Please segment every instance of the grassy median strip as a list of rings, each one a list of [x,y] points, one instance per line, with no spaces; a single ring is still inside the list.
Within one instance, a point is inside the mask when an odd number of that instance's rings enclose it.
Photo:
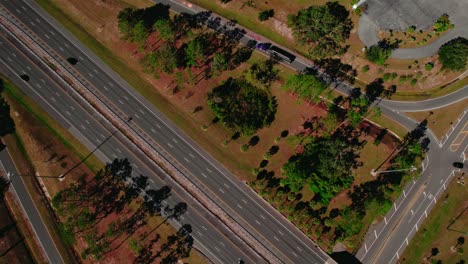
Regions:
[[[84,146],[70,133],[59,124],[36,104],[33,100],[28,97],[18,88],[3,78],[5,87],[4,93],[7,100],[12,107],[12,111],[20,107],[25,109],[29,113],[55,137],[68,149],[77,156],[80,160],[88,154],[89,150]],[[66,263],[72,263],[74,259],[73,253],[62,244],[58,228],[56,224],[55,217],[50,209],[50,205],[42,193],[37,181],[32,177],[25,177],[23,180],[33,200],[59,251]],[[6,136],[5,139],[9,151],[18,168],[20,174],[25,175],[33,175],[35,171],[33,163],[27,153],[26,147],[19,134]],[[95,172],[104,165],[93,155],[83,163]],[[28,242],[29,247],[34,242]],[[33,251],[34,254],[37,258],[37,253]],[[16,115],[13,111],[12,115]]]
[[[72,263],[73,258],[70,250],[67,250],[61,241],[57,224],[54,216],[50,209],[48,202],[42,193],[39,186],[34,177],[24,177],[23,181],[36,207],[56,246],[60,254],[66,263]],[[21,175],[34,175],[34,170],[28,157],[24,146],[17,134],[13,135],[8,135],[4,137],[5,142],[8,147],[8,150],[17,167],[18,171]],[[33,241],[28,242],[30,248],[34,248],[30,245],[34,245]]]
[[[0,75],[0,76],[5,82],[5,92],[10,100],[14,100],[29,112],[49,130],[51,134],[58,138],[62,144],[72,151],[78,158],[82,159],[88,155],[90,150],[89,150],[83,145],[66,129],[59,124],[43,110],[30,98],[19,89]],[[84,161],[84,162],[91,170],[96,171],[103,167],[103,163],[93,155]]]

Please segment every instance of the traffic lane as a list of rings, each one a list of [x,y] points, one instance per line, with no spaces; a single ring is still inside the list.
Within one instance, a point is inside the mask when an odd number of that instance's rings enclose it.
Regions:
[[[468,86],[466,86],[450,94],[432,99],[420,101],[412,102],[405,101],[383,100],[383,104],[390,108],[395,109],[399,111],[406,112],[412,112],[427,111],[439,108],[464,100],[468,98]]]
[[[64,263],[64,262],[59,252],[38,211],[34,204],[30,195],[25,186],[22,178],[17,170],[6,149],[0,152],[0,161],[7,173],[13,173],[9,177],[12,186],[17,195],[29,221],[38,239],[39,243],[42,247],[50,263]]]
[[[109,134],[109,131],[98,131],[100,126],[96,124],[89,124],[89,127],[82,128],[86,134],[86,138],[90,139],[94,138],[98,138],[98,134],[102,135]],[[107,153],[108,157],[112,156],[109,160],[114,158],[118,158],[120,155],[117,154],[116,150],[122,149],[122,152],[126,150],[125,148],[115,148],[115,143],[109,142],[109,144],[102,145],[100,148],[102,152]],[[80,113],[80,107],[75,105],[75,111],[70,112],[73,113],[70,119],[75,120],[93,120],[91,116],[87,116],[83,113]],[[22,64],[22,60],[17,60],[15,64],[10,66],[20,67],[24,67],[23,70],[27,67]],[[212,236],[208,232],[207,239],[209,241],[223,241]],[[44,86],[48,88],[52,94],[52,87],[55,86],[47,81]],[[227,259],[235,260],[243,254],[234,254],[232,257]],[[130,153],[121,153],[121,158],[130,157]],[[35,76],[35,72],[32,72],[30,82],[34,82]],[[223,256],[228,256],[230,252],[234,252],[232,250],[228,252],[221,251]],[[56,107],[66,108],[63,104],[59,104]],[[150,172],[139,172],[144,175],[149,175]],[[187,221],[193,223],[198,221],[190,221],[190,217],[187,217]],[[66,102],[61,100],[56,101],[51,103]],[[56,88],[54,93],[61,90],[60,88]],[[70,101],[65,104],[68,106],[72,105]],[[47,96],[43,96],[42,99],[51,97]],[[164,184],[160,181],[159,186],[161,186]],[[22,69],[16,69],[16,71],[22,71]],[[196,227],[194,227],[194,231],[198,231]],[[226,245],[230,245],[227,243],[222,243]],[[205,234],[206,230],[202,230]],[[41,89],[42,92],[46,89]],[[79,127],[78,124],[74,126]],[[171,205],[174,206],[176,202]],[[201,233],[202,231],[197,232],[197,233]],[[39,77],[36,78],[39,80]],[[65,98],[65,95],[62,97]],[[247,257],[244,258],[248,259]]]
[[[296,248],[297,248],[297,247],[296,246]]]
[[[437,169],[438,164],[434,164],[434,173],[431,173],[438,179],[442,180],[435,185],[434,182],[428,183],[426,188],[422,193],[420,198],[409,208],[407,213],[402,217],[401,224],[396,227],[391,236],[389,236],[386,242],[385,251],[379,252],[373,261],[375,263],[379,263],[383,262],[390,263],[396,263],[414,235],[419,229],[424,220],[426,219],[434,205],[443,199],[442,195],[453,175],[450,170]]]

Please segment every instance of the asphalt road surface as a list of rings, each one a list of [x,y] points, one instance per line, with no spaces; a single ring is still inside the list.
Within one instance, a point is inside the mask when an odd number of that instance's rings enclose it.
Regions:
[[[0,170],[7,174],[11,182],[10,188],[12,188],[15,195],[18,199],[22,208],[26,215],[32,227],[33,231],[37,236],[39,244],[43,249],[46,257],[50,263],[64,263],[64,262],[59,252],[38,211],[33,202],[31,197],[26,188],[22,178],[18,176],[19,174],[15,165],[6,149],[0,152]]]
[[[153,136],[155,148],[165,148],[166,156],[178,161],[175,166],[188,171],[188,177],[196,184],[208,189],[213,200],[260,242],[281,260],[287,263],[323,263],[330,257],[318,248],[301,232],[296,228],[285,218],[250,189],[194,143],[191,139],[173,125],[153,106],[137,93],[124,81],[105,65],[93,54],[81,45],[46,14],[30,1],[6,1],[1,3],[19,20],[32,30],[35,36],[41,38],[45,43],[65,60],[70,57],[78,58],[78,62],[74,67],[92,86],[100,92],[100,96],[105,97],[129,117],[133,118],[131,126],[140,128],[148,134]],[[217,244],[216,248],[225,247],[225,252],[219,253],[211,247],[212,253],[222,260],[233,253],[226,253],[232,248],[224,245],[228,243]],[[111,156],[128,157],[132,154],[123,154],[124,147],[109,146],[113,149],[106,153]],[[83,122],[75,128],[86,130],[95,130],[94,126],[86,126],[86,121],[91,122],[90,118],[79,117],[75,122]],[[57,109],[64,118],[69,121],[74,118],[67,117],[67,104]],[[94,143],[99,133],[91,132],[92,136],[85,135],[86,140]],[[59,101],[54,95],[44,98],[51,103],[52,99]],[[206,245],[213,245],[216,240],[207,240]],[[197,238],[196,231],[193,235]]]
[[[210,189],[212,197],[216,197],[231,216],[259,238],[268,247],[286,262],[303,263],[323,262],[327,257],[323,252],[314,249],[313,244],[286,220],[253,193],[207,154],[193,143],[190,139],[174,126],[118,76],[81,45],[38,7],[28,0],[3,3],[10,11],[63,58],[74,57],[80,60],[75,67],[87,81],[91,83],[129,116],[133,116],[136,125],[146,131],[156,130],[154,139],[158,141],[158,145],[166,150],[170,156],[179,161],[181,166],[189,170],[194,181]],[[377,243],[367,243],[377,229],[371,228],[364,244],[357,256],[367,263],[373,262],[375,256],[395,252],[392,246],[398,244],[385,237],[392,235],[399,239],[407,235],[403,232],[391,232],[394,226],[399,226],[401,217],[406,216],[410,213],[408,208],[417,199],[430,192],[435,194],[437,190],[433,187],[450,173],[449,165],[444,163],[442,172],[426,165],[426,170],[416,181],[404,188],[410,192],[399,198],[400,205],[386,215],[385,228],[375,240],[383,242],[381,246]],[[379,105],[383,113],[410,130],[418,126],[415,121],[401,114],[400,111],[418,111],[419,105],[423,105],[419,110],[437,108],[454,101],[447,96],[445,104],[439,100],[432,100],[425,103],[418,102],[415,107],[404,103],[381,101]],[[437,139],[431,133],[427,134],[431,140],[428,164],[435,160],[444,160],[439,157],[444,154]],[[197,6],[188,7],[174,1],[164,0],[177,12],[192,13],[202,11]],[[259,42],[272,42],[246,29],[239,42],[246,44],[253,39]],[[309,66],[310,62],[298,57],[289,67],[300,71]],[[344,83],[339,82],[336,89],[344,94],[352,88]],[[427,190],[415,192],[413,188]],[[221,19],[221,29],[226,20]],[[466,95],[466,86],[462,91]]]
[[[187,211],[178,222],[168,221],[177,228],[184,224],[190,224],[192,228],[192,235],[195,240],[195,245],[201,252],[215,263],[234,263],[241,259],[249,263],[262,262],[238,241],[237,237],[223,227],[219,225],[217,220],[201,206],[191,202],[190,197],[176,185],[170,184],[164,173],[150,162],[140,150],[133,148],[128,148],[129,144],[120,133],[111,136],[114,131],[107,121],[83,104],[66,85],[60,85],[53,80],[50,73],[42,71],[29,57],[24,55],[17,49],[19,45],[15,45],[5,38],[5,33],[0,31],[0,71],[13,82],[18,84],[22,91],[36,102],[61,124],[65,128],[84,144],[90,151],[99,146],[95,154],[102,162],[109,162],[116,158],[128,158],[133,168],[133,176],[144,175],[149,177],[150,188],[158,189],[165,185],[172,187],[171,196],[163,204],[172,207],[179,202],[186,202],[189,206]],[[27,83],[20,79],[20,74],[26,74],[31,78]],[[48,241],[42,234],[38,232],[41,241]],[[14,185],[20,180],[12,176]],[[29,216],[35,225],[34,216]],[[19,195],[23,197],[24,191]]]

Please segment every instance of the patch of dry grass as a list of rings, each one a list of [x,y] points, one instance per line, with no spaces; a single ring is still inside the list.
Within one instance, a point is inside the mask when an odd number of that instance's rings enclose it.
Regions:
[[[443,263],[462,263],[458,261],[466,259],[466,252],[468,248],[466,239],[468,231],[468,219],[467,215],[468,199],[468,193],[465,185],[457,184],[457,179],[461,175],[456,175],[443,194],[419,230],[413,238],[403,254],[400,257],[399,263],[435,263],[439,260]],[[464,243],[458,246],[457,250],[453,250],[453,246],[457,245],[459,237],[464,237]],[[440,252],[429,259],[431,252],[435,248]]]
[[[436,109],[431,111],[419,112],[410,112],[405,114],[420,122],[427,118],[428,122],[428,128],[432,130],[436,136],[440,139],[445,135],[451,126],[457,119],[467,108],[468,103],[468,99],[465,99],[458,102],[442,108]]]

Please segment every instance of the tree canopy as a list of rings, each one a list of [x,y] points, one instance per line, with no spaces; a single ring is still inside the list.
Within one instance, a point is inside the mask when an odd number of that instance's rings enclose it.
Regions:
[[[278,70],[274,68],[274,61],[272,60],[264,60],[266,61],[262,61],[254,63],[250,68],[249,72],[252,79],[253,80],[258,82],[263,85],[268,86],[274,81],[277,79]]]
[[[303,152],[292,157],[289,162],[282,167],[282,172],[285,177],[281,181],[281,185],[289,187],[293,192],[300,192],[307,183],[310,189],[315,195],[314,199],[327,206],[330,201],[337,193],[350,186],[354,179],[350,170],[354,166],[356,157],[351,144],[342,138],[327,137],[323,137],[304,145]]]
[[[176,49],[170,44],[163,44],[154,52],[147,56],[147,65],[153,69],[159,69],[166,73],[172,73],[178,66],[178,58],[176,53]]]
[[[265,90],[256,87],[248,82],[244,79],[236,79],[230,78],[214,89],[208,95],[208,104],[215,114],[227,127],[239,132],[244,135],[251,135],[261,128],[270,124],[274,119],[276,111],[276,103],[275,98],[270,96]]]
[[[439,50],[439,60],[442,64],[444,69],[456,71],[460,71],[464,70],[467,64],[468,58],[468,40],[461,37],[450,41],[443,45]]]
[[[310,51],[310,55],[315,58],[325,58],[344,53],[347,47],[344,44],[349,35],[353,25],[348,12],[345,7],[336,2],[329,2],[325,5],[319,6],[313,5],[306,9],[301,10],[295,15],[288,15],[288,25],[292,30],[295,38],[299,43],[306,44],[312,44]]]
[[[296,94],[300,98],[304,98],[302,99],[317,101],[320,95],[327,87],[327,85],[325,81],[319,78],[312,74],[298,74],[294,75],[289,75],[283,87],[284,88],[289,90]]]
[[[387,59],[391,56],[392,51],[391,49],[387,47],[383,47],[378,44],[376,44],[368,48],[366,48],[365,53],[365,57],[370,61],[379,65],[383,65]]]
[[[189,66],[197,66],[200,62],[202,60],[205,58],[205,53],[208,47],[208,43],[207,40],[204,35],[200,35],[190,41],[185,49],[187,64]]]
[[[13,120],[10,115],[10,107],[3,97],[0,97],[0,137],[13,133],[15,130],[15,125]]]

